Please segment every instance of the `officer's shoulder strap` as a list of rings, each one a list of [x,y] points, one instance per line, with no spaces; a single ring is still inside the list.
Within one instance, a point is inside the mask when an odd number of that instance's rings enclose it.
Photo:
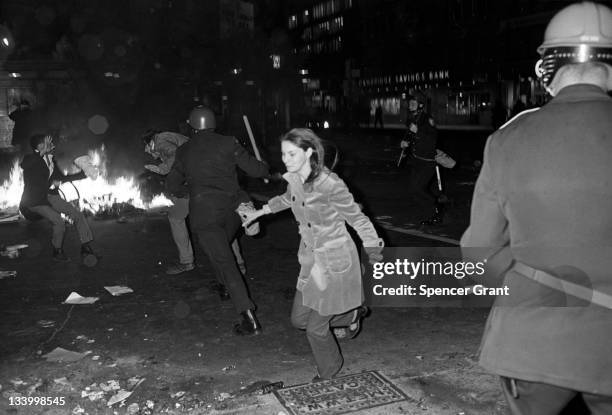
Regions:
[[[523,111],[517,114],[501,126],[499,128],[500,130],[511,124],[513,122],[523,116],[529,113],[534,112],[540,109],[540,107],[534,107],[536,108],[531,108]]]

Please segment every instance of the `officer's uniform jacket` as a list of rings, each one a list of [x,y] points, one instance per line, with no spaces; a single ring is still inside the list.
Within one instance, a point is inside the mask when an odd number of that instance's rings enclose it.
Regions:
[[[517,268],[523,264],[557,277],[558,281],[570,281],[608,296],[612,296],[612,99],[601,89],[591,85],[581,84],[566,87],[545,106],[536,111],[523,113],[489,137],[485,147],[483,166],[475,186],[469,227],[461,239],[462,247],[483,247],[497,253],[489,259],[488,269],[500,272],[510,296],[498,298],[489,316],[481,346],[480,363],[486,368],[502,376],[550,384],[575,390],[612,396],[612,309],[567,295],[560,289],[550,289]]]
[[[286,172],[283,176],[288,183],[287,191],[282,195],[274,197],[268,201],[268,206],[273,213],[290,207],[297,221],[301,238],[298,254],[298,260],[301,266],[296,288],[302,292],[304,305],[317,311],[322,315],[333,315],[343,313],[361,305],[362,301],[361,267],[356,247],[346,228],[346,222],[357,232],[365,247],[382,247],[383,243],[377,234],[370,220],[363,213],[345,184],[335,173],[325,171],[312,183],[303,184],[299,174]]]
[[[435,162],[437,139],[437,130],[433,118],[428,114],[420,110],[415,116],[409,114],[406,124],[408,128],[413,122],[417,127],[417,133],[411,138],[411,153],[412,157],[418,160],[430,162]]]
[[[263,162],[258,160],[247,152],[245,148],[237,141],[235,137],[220,135],[211,130],[201,130],[193,138],[178,148],[173,166],[167,177],[166,186],[169,192],[176,197],[185,197],[185,184],[190,198],[191,226],[197,226],[221,220],[228,212],[236,209],[240,202],[248,201],[248,196],[239,188],[236,166],[252,177],[264,177],[268,175],[268,166]]]

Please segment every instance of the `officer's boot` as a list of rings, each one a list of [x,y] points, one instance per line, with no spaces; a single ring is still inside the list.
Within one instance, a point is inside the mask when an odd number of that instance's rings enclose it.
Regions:
[[[254,310],[247,310],[241,313],[242,321],[234,326],[234,333],[241,336],[250,335],[256,335],[261,333],[262,329],[261,325],[257,319]]]

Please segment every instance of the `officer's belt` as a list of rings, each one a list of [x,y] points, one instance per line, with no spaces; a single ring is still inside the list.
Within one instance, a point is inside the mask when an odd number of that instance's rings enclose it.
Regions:
[[[558,290],[572,296],[589,302],[608,309],[612,309],[612,295],[576,284],[572,282],[564,280],[554,275],[537,269],[517,261],[514,265],[514,270],[520,274],[552,289]]]

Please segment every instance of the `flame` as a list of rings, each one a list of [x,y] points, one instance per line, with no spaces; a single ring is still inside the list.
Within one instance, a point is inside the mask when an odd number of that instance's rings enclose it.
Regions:
[[[100,150],[92,150],[88,154],[91,158],[92,163],[100,173],[95,180],[88,178],[72,183],[64,183],[59,187],[66,200],[71,201],[78,200],[81,209],[88,210],[94,214],[117,203],[128,203],[139,209],[150,209],[171,206],[172,202],[161,194],[154,196],[150,202],[145,203],[142,198],[138,183],[134,178],[124,176],[113,179],[107,178],[106,159],[103,146]],[[23,179],[23,173],[18,161],[15,161],[7,180],[0,186],[0,210],[12,212],[17,212],[24,186]]]

